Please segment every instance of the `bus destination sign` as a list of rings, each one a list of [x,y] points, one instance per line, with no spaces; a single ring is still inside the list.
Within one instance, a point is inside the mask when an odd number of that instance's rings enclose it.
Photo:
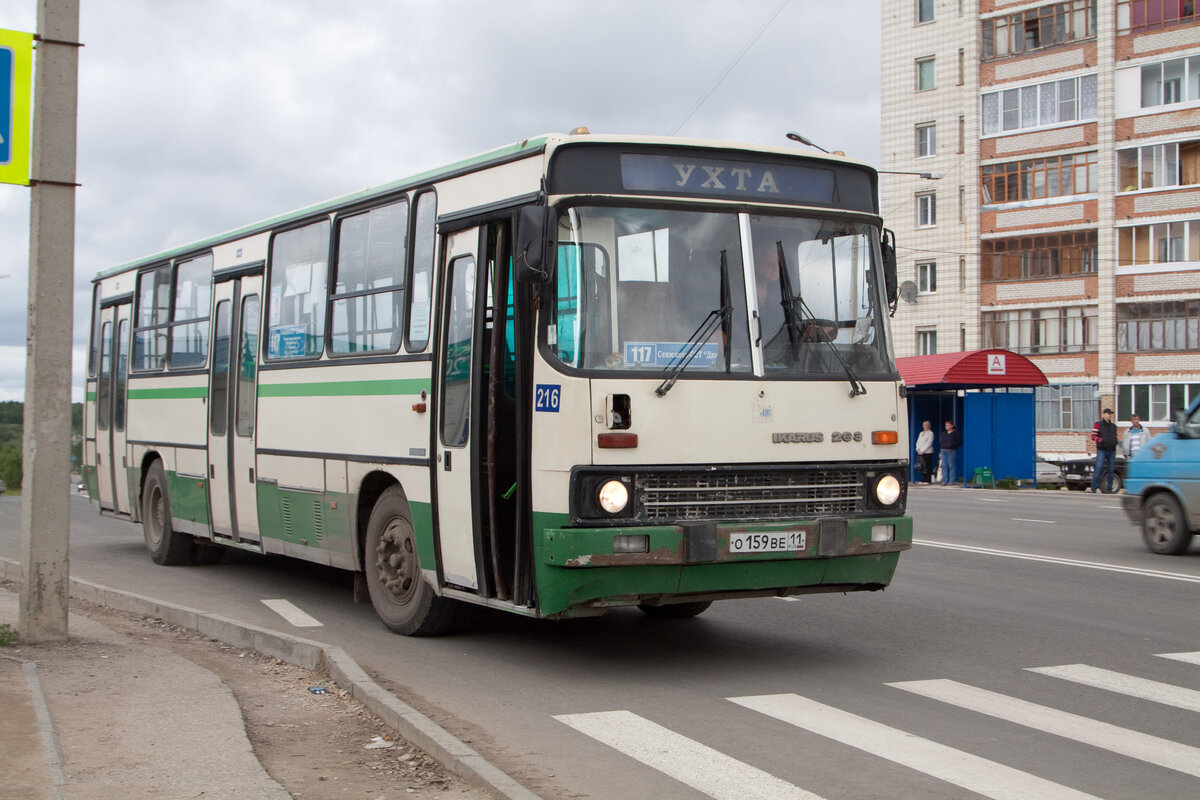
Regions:
[[[627,191],[685,193],[696,195],[711,195],[725,199],[748,199],[776,202],[828,205],[835,199],[836,181],[833,169],[796,164],[762,163],[702,157],[690,158],[685,154],[662,155],[624,153],[620,162],[623,188]]]

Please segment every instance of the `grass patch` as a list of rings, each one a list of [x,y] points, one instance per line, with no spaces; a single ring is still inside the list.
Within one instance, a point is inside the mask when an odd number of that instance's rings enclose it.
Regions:
[[[9,624],[0,624],[0,647],[7,647],[13,645],[17,639],[17,635],[15,630],[13,630]]]

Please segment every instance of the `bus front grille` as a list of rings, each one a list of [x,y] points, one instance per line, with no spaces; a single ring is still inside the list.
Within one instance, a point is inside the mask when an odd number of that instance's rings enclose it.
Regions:
[[[790,470],[710,471],[677,471],[640,473],[636,479],[641,515],[647,522],[667,523],[683,520],[740,520],[811,519],[819,516],[856,514],[864,510],[863,480],[856,469],[794,469]]]

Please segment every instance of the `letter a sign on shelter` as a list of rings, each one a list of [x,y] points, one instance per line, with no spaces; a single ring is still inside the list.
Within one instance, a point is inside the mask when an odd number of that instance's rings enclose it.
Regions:
[[[0,183],[29,185],[30,111],[32,46],[33,34],[0,29]]]

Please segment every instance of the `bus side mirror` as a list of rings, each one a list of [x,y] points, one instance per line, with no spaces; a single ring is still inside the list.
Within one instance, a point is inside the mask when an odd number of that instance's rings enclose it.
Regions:
[[[516,246],[514,250],[514,262],[515,276],[518,282],[530,284],[539,284],[547,281],[553,264],[552,260],[557,237],[557,215],[554,209],[548,206],[526,206],[521,209],[517,227]]]
[[[897,271],[897,264],[894,233],[888,229],[884,229],[881,241],[881,256],[883,271],[885,292],[890,314],[894,315],[899,296],[899,289]]]

